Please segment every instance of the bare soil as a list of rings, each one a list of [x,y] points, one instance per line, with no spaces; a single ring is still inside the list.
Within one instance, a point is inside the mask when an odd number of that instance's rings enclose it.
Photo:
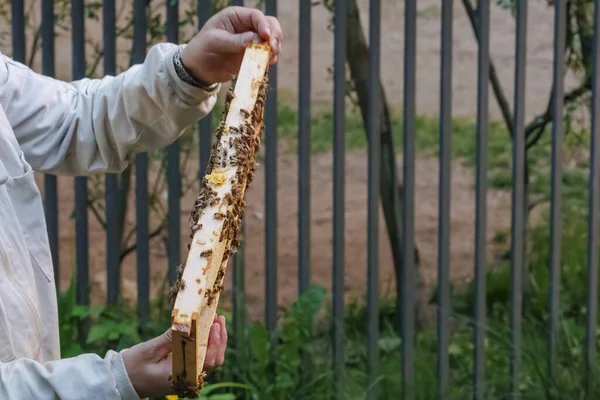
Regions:
[[[281,305],[293,301],[297,294],[297,159],[282,144],[277,170],[278,298]],[[363,150],[347,154],[346,178],[345,285],[348,296],[364,296],[366,285],[366,155]],[[552,77],[553,13],[546,1],[530,1],[527,45],[526,114],[531,117],[546,108]],[[311,168],[311,276],[315,282],[330,288],[332,257],[332,157],[327,154],[314,157]],[[417,113],[437,114],[439,106],[440,30],[440,4],[434,0],[420,0],[418,4],[417,43]],[[474,172],[456,160],[452,169],[451,230],[451,276],[454,281],[472,276],[474,235]],[[438,170],[437,159],[417,159],[416,174],[416,240],[422,255],[421,280],[430,289],[436,280],[438,216]],[[252,315],[262,316],[264,297],[264,170],[260,167],[247,195],[246,234],[246,285]],[[477,46],[468,20],[460,1],[455,1],[452,115],[474,117],[476,113],[477,85]],[[402,2],[382,1],[382,79],[391,108],[401,110],[403,96],[404,6]],[[333,64],[333,36],[327,27],[330,15],[322,6],[313,7],[311,92],[315,110],[330,106],[333,85],[326,69]],[[280,98],[295,102],[298,84],[298,2],[279,1],[278,10],[285,37],[278,70]],[[508,101],[512,105],[515,52],[515,24],[507,12],[492,5],[491,28],[491,53]],[[66,286],[74,260],[74,223],[69,218],[73,210],[73,179],[60,178],[60,205],[61,285]],[[96,300],[103,300],[106,282],[104,232],[90,213],[90,276],[99,284],[93,293]],[[510,193],[490,191],[488,198],[488,232],[490,256],[495,249],[490,239],[498,231],[510,226]],[[394,281],[390,249],[383,222],[380,218],[380,274],[382,290],[394,290]],[[157,240],[151,247],[151,271],[156,280],[152,289],[157,290],[168,266],[164,246]],[[125,296],[135,298],[136,261],[133,253],[123,263],[123,288]],[[193,190],[182,202],[182,258],[186,256],[188,216],[196,194]],[[70,47],[65,39],[58,39],[57,71],[67,74],[70,69]],[[368,32],[367,0],[360,0],[365,31]],[[489,113],[493,119],[501,117],[496,103],[491,96]],[[90,34],[102,38],[97,25],[89,24]],[[131,209],[128,223],[134,224],[134,213]],[[568,76],[567,89],[576,81]],[[403,158],[399,155],[398,162],[400,172]],[[226,290],[231,287],[229,274]]]
[[[367,168],[365,151],[356,151],[348,154],[346,164],[345,290],[348,297],[364,296],[366,275]],[[278,300],[281,305],[289,304],[297,295],[297,266],[298,248],[297,219],[298,201],[296,156],[286,154],[278,159],[277,194]],[[327,288],[331,287],[333,190],[332,183],[332,157],[328,153],[314,157],[311,167],[311,276],[313,281]],[[418,159],[416,167],[416,197],[415,202],[416,240],[421,252],[421,282],[427,288],[432,288],[437,278],[438,189],[438,163],[435,158]],[[455,281],[462,281],[472,275],[474,235],[474,179],[472,170],[455,161],[452,169],[451,228],[451,278]],[[265,228],[264,187],[264,170],[261,166],[257,171],[255,179],[247,193],[246,232],[246,286],[251,315],[261,317],[264,305],[264,238]],[[60,179],[60,210],[61,282],[63,287],[68,284],[70,266],[74,265],[75,239],[72,221],[68,220],[73,204],[72,180]],[[103,300],[106,288],[104,231],[90,212],[90,268],[95,287],[93,294],[95,300]],[[495,232],[510,227],[510,193],[491,191],[488,195],[488,225],[489,253],[492,257],[495,247],[491,240]],[[387,292],[395,289],[392,259],[383,219],[380,211],[380,291]],[[153,292],[159,290],[167,269],[167,259],[163,243],[156,238],[151,244],[151,268],[153,279]],[[136,299],[136,259],[134,253],[125,259],[123,266],[123,293],[130,299]],[[196,193],[193,189],[182,201],[182,257],[186,256],[188,218]],[[128,225],[133,228],[135,221],[133,211],[128,218]],[[231,289],[231,273],[228,274],[226,291]],[[402,158],[398,156],[399,175],[401,171]]]

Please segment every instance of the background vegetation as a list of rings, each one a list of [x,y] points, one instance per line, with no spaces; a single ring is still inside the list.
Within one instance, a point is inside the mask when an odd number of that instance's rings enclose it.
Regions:
[[[551,379],[546,375],[548,311],[549,222],[546,207],[549,195],[550,135],[552,115],[546,113],[528,123],[527,193],[530,212],[539,206],[539,217],[527,225],[527,293],[523,319],[523,369],[519,387],[523,398],[584,399],[585,288],[587,281],[587,202],[590,134],[586,123],[574,119],[575,110],[588,107],[591,88],[591,21],[593,0],[570,0],[568,4],[567,67],[581,75],[581,87],[567,98],[564,151],[568,160],[563,176],[563,195],[561,319],[559,373]],[[263,323],[249,320],[231,341],[225,365],[210,381],[224,383],[209,386],[202,396],[214,399],[300,399],[331,398],[333,394],[330,341],[332,320],[325,288],[314,286],[286,310],[278,329],[278,341],[272,347]],[[143,327],[139,325],[133,305],[125,302],[115,307],[84,307],[76,305],[74,284],[59,295],[59,305],[62,355],[68,357],[87,352],[102,354],[109,349],[121,349],[162,333],[169,325],[169,309],[164,295],[153,301],[151,322]],[[487,278],[486,399],[501,399],[509,394],[508,367],[510,348],[508,324],[510,287],[509,253],[493,261]],[[467,399],[472,389],[473,342],[473,286],[468,283],[452,288],[451,381],[449,399]],[[381,360],[380,394],[385,399],[399,398],[402,389],[399,377],[402,339],[395,328],[398,311],[395,293],[386,293],[381,300],[379,349]],[[368,390],[366,376],[366,310],[363,301],[348,303],[346,318],[346,392],[348,400],[363,398]],[[490,147],[489,183],[494,188],[510,190],[512,183],[512,134],[511,111],[507,109],[504,121],[490,123]],[[415,387],[419,399],[435,398],[436,392],[436,329],[433,322],[420,326],[416,343]],[[453,120],[453,156],[470,167],[475,163],[475,125],[473,120]],[[416,138],[419,156],[437,155],[439,121],[434,117],[418,117]],[[313,153],[328,152],[331,146],[332,117],[328,112],[315,113],[311,125]],[[149,45],[161,41],[165,34],[164,2],[153,2],[148,7]],[[351,149],[366,146],[364,122],[358,109],[347,114],[347,146]],[[282,139],[294,144],[297,126],[296,111],[283,102],[279,108],[278,127]],[[166,213],[160,198],[165,182],[159,182],[150,197],[155,236],[165,235]],[[101,38],[88,38],[88,76],[99,76],[102,56]],[[34,39],[28,47],[29,62],[33,63],[40,50],[40,18],[29,12],[26,25]],[[70,29],[68,0],[58,0],[56,4],[57,35],[67,35]],[[133,16],[131,8],[123,7],[119,15],[119,38],[128,44],[132,36]],[[103,219],[103,186],[91,180],[90,205],[98,219]],[[395,152],[401,152],[401,116],[390,113],[390,128]],[[123,257],[135,250],[135,237],[123,227],[121,232]],[[182,160],[188,160],[196,144],[191,133],[182,143]],[[122,197],[129,196],[131,167],[120,176]],[[87,2],[87,15],[90,20],[97,20],[101,2]],[[194,25],[195,1],[187,18],[181,21],[182,32]],[[165,152],[155,152],[151,160],[163,170],[166,164]],[[10,2],[0,1],[0,14],[9,22]],[[91,317],[91,329],[83,335],[78,322]],[[501,104],[505,102],[502,87],[493,86],[495,99]],[[189,191],[196,175],[184,177],[182,188]],[[509,243],[509,232],[497,232],[496,241]],[[302,364],[300,351],[309,353],[309,365]],[[498,1],[500,6],[512,9],[513,1]],[[349,97],[355,98],[356,85],[350,85]],[[470,0],[463,0],[464,8],[474,10]],[[214,2],[215,11],[224,6],[224,2]],[[429,306],[437,307],[434,293]],[[128,66],[126,62],[119,66],[121,71]],[[592,396],[600,397],[600,389]]]

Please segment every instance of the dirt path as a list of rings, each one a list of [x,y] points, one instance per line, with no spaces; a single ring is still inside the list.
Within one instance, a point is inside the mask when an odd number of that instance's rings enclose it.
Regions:
[[[363,296],[365,287],[366,275],[366,170],[366,156],[364,150],[348,154],[346,172],[345,288],[348,296]],[[297,294],[297,161],[294,156],[285,155],[278,160],[278,279],[279,301],[282,305],[294,300]],[[331,284],[332,241],[332,158],[329,154],[313,158],[311,188],[311,270],[313,281],[328,288]],[[438,165],[436,159],[422,159],[417,162],[416,177],[416,238],[422,255],[421,278],[426,287],[435,285],[437,254]],[[453,167],[451,234],[451,275],[454,280],[461,280],[471,275],[473,267],[474,215],[473,173],[456,161]],[[246,269],[246,286],[252,315],[260,317],[263,309],[264,287],[264,170],[260,168],[247,194]],[[73,225],[67,220],[73,199],[72,181],[61,180],[61,250],[62,284],[67,284],[69,266],[74,264],[74,238]],[[105,251],[104,232],[90,214],[90,259],[91,274],[97,285],[93,296],[100,301],[105,294]],[[508,193],[489,192],[488,236],[490,240],[496,231],[507,228],[510,222],[509,207],[510,198]],[[382,292],[394,289],[394,279],[390,248],[386,237],[384,221],[380,217],[380,272]],[[164,246],[159,240],[154,240],[151,249],[151,268],[156,290],[167,268]],[[124,291],[128,298],[136,298],[136,278],[135,255],[130,255],[123,264]],[[181,221],[183,227],[187,227],[189,211],[195,196],[193,191],[182,200],[183,207]],[[187,234],[182,233],[182,255],[186,255]],[[228,278],[227,291],[232,286]],[[134,222],[131,214],[130,223]]]
[[[545,0],[529,1],[527,47],[526,106],[529,117],[539,113],[546,107],[552,80],[553,30],[554,13]],[[418,0],[416,80],[416,112],[424,114],[437,114],[439,109],[441,6],[439,0]],[[453,115],[458,116],[474,116],[476,112],[477,86],[477,44],[461,1],[455,1],[454,14],[453,58]],[[404,2],[384,0],[382,4],[381,35],[381,78],[390,103],[395,108],[401,108],[403,95]],[[490,53],[504,88],[507,99],[512,107],[513,99],[515,58],[515,24],[509,13],[491,2],[491,16]],[[333,85],[326,68],[333,65],[333,36],[327,27],[330,15],[323,6],[313,7],[312,30],[312,95],[315,100],[327,102],[332,98]],[[285,30],[286,47],[281,58],[279,87],[295,100],[298,82],[298,3],[291,1],[280,1],[278,7],[281,23]],[[368,38],[368,0],[358,0],[365,34]],[[501,118],[496,102],[490,98],[490,114],[492,118]],[[566,87],[570,87],[576,82],[569,75]]]

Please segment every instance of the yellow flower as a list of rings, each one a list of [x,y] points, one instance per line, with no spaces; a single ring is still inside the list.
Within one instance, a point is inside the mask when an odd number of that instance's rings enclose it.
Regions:
[[[178,400],[178,396],[176,395],[167,395],[166,398],[168,400]]]

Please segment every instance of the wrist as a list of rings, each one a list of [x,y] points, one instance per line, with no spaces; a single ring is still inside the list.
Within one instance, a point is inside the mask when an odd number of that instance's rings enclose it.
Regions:
[[[126,354],[128,350],[123,350],[115,355],[111,360],[111,367],[115,375],[116,381],[116,387],[121,396],[122,399],[134,400],[133,399],[139,400],[143,398],[138,391],[136,379],[135,375],[136,375],[132,365]]]
[[[173,63],[177,74],[180,79],[189,84],[193,86],[198,87],[206,91],[212,91],[218,86],[218,82],[211,82],[205,79],[197,73],[190,70],[185,64],[182,56],[183,52],[183,47],[179,47],[176,51],[173,56]]]

